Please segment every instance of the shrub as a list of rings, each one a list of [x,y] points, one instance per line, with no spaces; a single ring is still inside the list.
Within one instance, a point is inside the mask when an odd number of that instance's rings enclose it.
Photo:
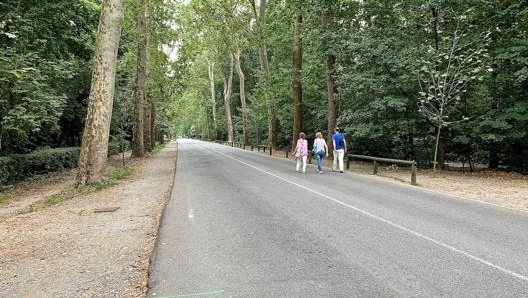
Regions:
[[[7,185],[17,181],[25,180],[34,176],[39,175],[46,174],[76,167],[78,163],[79,153],[79,148],[58,148],[56,149],[48,149],[40,150],[27,154],[17,154],[0,158],[0,185]]]
[[[17,160],[13,158],[8,156],[9,157],[0,157],[0,186],[8,185],[13,183],[16,179],[16,175],[18,166],[17,164]]]
[[[114,139],[111,139],[108,145],[108,156],[110,156],[124,152],[130,149],[131,148],[130,143],[129,141],[122,139],[116,138],[112,138]]]

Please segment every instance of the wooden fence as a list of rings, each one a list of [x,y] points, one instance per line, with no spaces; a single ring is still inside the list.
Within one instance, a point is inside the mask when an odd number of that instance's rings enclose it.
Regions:
[[[356,159],[369,160],[373,161],[373,174],[377,175],[378,171],[378,163],[387,163],[394,164],[411,165],[411,181],[410,181],[412,185],[416,185],[416,179],[417,169],[416,162],[414,161],[402,160],[385,158],[381,158],[362,155],[348,154],[346,162],[346,169],[350,169],[350,163],[351,159]]]

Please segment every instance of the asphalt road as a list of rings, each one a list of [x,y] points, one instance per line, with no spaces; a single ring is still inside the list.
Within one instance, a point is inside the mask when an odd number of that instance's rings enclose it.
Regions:
[[[528,297],[528,213],[434,193],[416,187],[388,182],[382,179],[349,173],[339,174],[326,170],[325,174],[317,174],[313,165],[308,167],[306,174],[296,173],[294,161],[201,141],[180,139],[176,174],[171,199],[166,208],[151,267],[148,297],[356,297],[361,298],[378,297],[523,298]]]

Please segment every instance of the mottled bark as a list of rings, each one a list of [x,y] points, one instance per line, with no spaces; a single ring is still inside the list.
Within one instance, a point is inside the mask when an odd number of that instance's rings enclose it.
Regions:
[[[213,122],[213,128],[214,130],[213,135],[213,139],[217,138],[218,125],[217,127],[216,105],[215,91],[214,72],[214,62],[212,62],[208,61],[208,75],[210,86],[210,91],[211,95],[210,100],[212,112]]]
[[[119,44],[123,18],[124,14],[124,0],[103,0],[102,4],[93,63],[92,81],[88,105],[87,116],[81,145],[77,178],[77,184],[84,184],[101,180],[107,159],[109,134],[114,92],[117,52]]]
[[[150,152],[154,151],[153,150],[154,145],[154,141],[152,137],[153,133],[153,121],[152,117],[153,105],[153,99],[147,94],[145,94],[144,111],[144,147],[145,151]]]
[[[132,152],[132,157],[143,157],[145,154],[145,108],[146,94],[145,90],[146,82],[147,60],[147,51],[146,42],[147,38],[146,27],[146,0],[138,0],[139,10],[137,16],[137,20],[138,42],[137,47],[138,47],[136,76],[135,87],[134,123],[133,129]]]
[[[243,127],[243,141],[244,145],[249,145],[249,133],[248,122],[246,102],[245,85],[245,76],[242,69],[241,65],[240,56],[240,51],[238,43],[236,45],[237,51],[235,57],[235,63],[239,80],[239,91],[241,106],[242,117]]]
[[[153,151],[155,145],[154,128],[154,118],[153,114],[154,108],[154,100],[152,96],[151,97],[147,90],[147,84],[145,80],[145,104],[144,123],[144,132],[145,150],[149,152]],[[150,25],[149,0],[141,0],[146,2],[144,3],[145,17],[145,23],[144,34],[142,38],[145,48],[145,78],[147,79],[149,76],[149,63],[150,59],[149,55],[150,45],[150,33],[149,29]]]
[[[333,155],[333,145],[332,136],[335,128],[337,124],[336,101],[335,92],[336,87],[335,80],[335,68],[336,57],[332,54],[326,54],[326,72],[327,94],[327,106],[328,110],[327,115],[327,145],[329,149],[330,154]],[[322,18],[323,22],[323,26],[324,30],[328,31],[332,31],[331,21],[333,9],[333,1],[326,0]],[[325,41],[327,51],[329,52],[330,45]]]
[[[268,60],[267,48],[264,39],[265,35],[263,31],[265,24],[265,16],[267,1],[265,0],[260,0],[259,9],[258,14],[256,9],[255,0],[251,1],[257,26],[259,42],[260,42],[259,51],[259,57],[261,69],[265,87],[264,95],[267,105],[267,111],[268,135],[267,144],[273,148],[277,148],[278,144],[277,131],[278,127],[277,110],[277,105],[271,91],[272,90]]]
[[[293,130],[291,147],[294,147],[299,134],[302,130],[303,120],[302,97],[302,85],[301,81],[302,61],[302,54],[303,52],[301,38],[301,28],[302,22],[301,5],[301,1],[298,0],[296,13],[294,21],[293,32],[293,63],[292,84],[293,116]]]
[[[229,69],[227,74],[223,76],[224,90],[224,106],[226,121],[227,126],[228,142],[233,142],[233,125],[231,113],[230,101],[232,94],[233,65],[234,63],[233,55],[229,53]]]
[[[328,128],[327,137],[327,145],[330,151],[333,155],[333,149],[332,134],[335,128],[337,123],[336,118],[337,118],[336,111],[335,84],[335,79],[333,75],[334,71],[335,57],[332,55],[328,55],[326,62],[326,68],[327,66],[326,75],[327,86],[328,106],[328,123],[327,130]]]

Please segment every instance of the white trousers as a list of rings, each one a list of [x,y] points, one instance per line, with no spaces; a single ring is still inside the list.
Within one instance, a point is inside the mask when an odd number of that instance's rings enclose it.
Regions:
[[[334,150],[334,156],[332,168],[334,172],[337,168],[337,165],[339,165],[339,171],[343,171],[344,169],[344,149],[340,149],[338,150]]]
[[[300,156],[296,158],[296,171],[299,172],[301,168],[301,163],[302,165],[302,169],[303,173],[306,172],[307,156]]]

